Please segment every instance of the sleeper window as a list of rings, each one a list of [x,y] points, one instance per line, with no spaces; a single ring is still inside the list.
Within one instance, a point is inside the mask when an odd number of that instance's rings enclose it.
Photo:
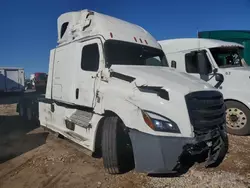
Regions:
[[[62,24],[61,29],[61,36],[60,37],[62,38],[66,31],[68,26],[69,22],[66,22]]]
[[[98,44],[91,44],[83,47],[82,52],[81,66],[82,70],[91,71],[97,71],[99,67],[99,55]]]

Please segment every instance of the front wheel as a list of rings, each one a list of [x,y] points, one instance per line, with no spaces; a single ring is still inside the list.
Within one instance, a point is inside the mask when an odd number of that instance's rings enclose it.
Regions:
[[[226,101],[226,109],[227,107],[226,114],[226,119],[227,129],[228,133],[241,136],[250,134],[250,111],[246,106],[241,103],[234,101]]]
[[[129,136],[125,130],[125,127],[122,121],[118,117],[112,116],[114,117],[107,117],[104,122],[102,136],[102,154],[104,166],[108,173],[113,174],[118,174],[123,173],[132,169],[134,165],[133,158],[133,154],[130,140]]]

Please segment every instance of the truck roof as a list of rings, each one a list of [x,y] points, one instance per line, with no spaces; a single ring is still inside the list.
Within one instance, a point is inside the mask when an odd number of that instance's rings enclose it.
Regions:
[[[101,36],[105,39],[126,41],[128,42],[137,43],[157,48],[162,48],[160,46],[152,35],[140,26],[118,19],[110,16],[85,9],[85,10],[73,12],[68,12],[63,14],[59,17],[57,21],[58,33],[58,45],[60,45],[84,38],[85,38],[97,35]]]
[[[164,50],[168,53],[179,51],[183,51],[193,49],[215,48],[218,47],[239,47],[244,48],[244,46],[240,44],[232,42],[227,42],[219,40],[210,39],[192,38],[182,38],[180,39],[173,39],[158,41]]]
[[[15,67],[0,67],[0,69],[4,69],[13,70],[18,70],[16,69],[20,70],[23,70],[25,68]]]

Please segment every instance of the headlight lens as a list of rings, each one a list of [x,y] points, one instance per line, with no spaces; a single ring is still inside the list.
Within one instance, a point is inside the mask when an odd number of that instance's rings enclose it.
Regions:
[[[176,123],[169,119],[165,117],[160,115],[153,112],[147,111],[142,111],[142,113],[145,123],[152,129],[156,131],[164,132],[179,133],[180,133],[180,131]]]

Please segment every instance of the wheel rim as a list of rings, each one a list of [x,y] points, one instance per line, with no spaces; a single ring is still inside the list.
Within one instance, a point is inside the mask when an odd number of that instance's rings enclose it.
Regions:
[[[28,108],[27,111],[27,116],[28,120],[31,120],[32,118],[32,113],[30,108]]]
[[[226,118],[227,126],[232,129],[241,129],[246,125],[247,121],[247,117],[245,113],[241,110],[237,108],[228,108],[226,111]]]

